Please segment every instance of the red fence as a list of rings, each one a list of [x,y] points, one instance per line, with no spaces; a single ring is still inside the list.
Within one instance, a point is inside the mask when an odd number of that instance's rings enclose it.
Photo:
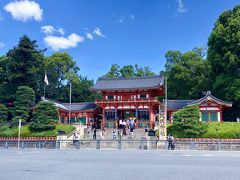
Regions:
[[[186,142],[190,141],[195,142],[240,142],[240,139],[227,139],[211,138],[176,138],[173,140],[177,141],[181,141]]]
[[[21,137],[20,140],[38,140],[43,141],[54,140],[58,139],[55,137]],[[0,137],[0,140],[18,140],[18,137]]]

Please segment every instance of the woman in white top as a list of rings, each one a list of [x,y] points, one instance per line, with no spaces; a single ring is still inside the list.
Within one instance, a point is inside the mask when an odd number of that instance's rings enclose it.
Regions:
[[[123,122],[121,118],[119,121],[119,129],[122,129],[123,127]]]

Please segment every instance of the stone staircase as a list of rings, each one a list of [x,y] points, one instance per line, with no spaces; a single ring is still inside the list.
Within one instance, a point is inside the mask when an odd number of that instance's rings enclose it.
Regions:
[[[80,144],[78,144],[81,148],[90,149],[95,149],[97,145],[97,141],[92,141],[93,139],[93,130],[89,129],[85,126],[81,125],[77,125],[74,127],[76,127],[75,131],[68,135],[58,136],[57,139],[60,140],[60,149],[70,149],[68,148],[74,149],[78,147],[76,143],[73,143],[73,135],[74,133],[78,133]],[[140,129],[134,129],[133,134],[129,133],[129,130],[127,130],[127,135],[123,136],[118,135],[118,129],[116,129],[116,139],[114,140],[129,140],[127,141],[122,141],[121,144],[121,148],[124,149],[151,149],[151,148],[156,146],[156,143],[152,141],[145,141],[148,140],[154,140],[157,138],[155,137],[150,137],[146,135],[145,130],[146,129],[142,129],[138,128]],[[113,140],[113,128],[106,128],[104,132],[104,134],[102,130],[98,129],[97,131],[97,135],[96,140],[102,140],[101,143],[101,148],[107,148],[118,149],[118,141],[107,141],[109,140]]]
[[[69,135],[64,137],[65,138],[60,140],[65,140],[69,141],[68,145],[73,139],[73,134],[76,133],[79,135],[78,139],[81,140],[85,139],[86,140],[92,140],[93,138],[93,133],[94,135],[93,129],[89,129],[85,126],[81,125],[75,125],[76,130]],[[147,139],[146,132],[145,134],[145,129],[137,128],[133,131],[132,135],[129,130],[128,128],[126,134],[121,136],[122,133],[121,130],[116,129],[116,139],[129,140],[134,140]],[[112,140],[113,138],[113,128],[106,128],[104,132],[100,129],[97,129],[97,135],[96,139],[103,140]]]
[[[135,139],[137,140],[142,139],[146,139],[146,134],[144,129],[134,129],[133,134],[132,132],[132,136],[128,129],[125,136],[120,136],[121,132],[121,130],[116,129],[116,139],[128,140]],[[112,140],[113,138],[113,130],[115,129],[111,128],[106,128],[104,133],[103,134],[102,130],[98,130],[97,133],[97,139],[99,139]],[[120,133],[119,135],[117,134]]]

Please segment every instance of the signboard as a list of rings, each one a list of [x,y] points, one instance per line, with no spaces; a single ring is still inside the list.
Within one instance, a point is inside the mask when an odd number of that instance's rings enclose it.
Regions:
[[[160,114],[159,119],[159,140],[166,140],[167,138],[167,134],[166,129],[167,131],[166,126],[165,117],[164,116]]]

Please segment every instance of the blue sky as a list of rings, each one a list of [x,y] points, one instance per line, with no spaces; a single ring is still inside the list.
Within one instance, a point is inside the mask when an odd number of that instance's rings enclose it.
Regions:
[[[208,37],[218,16],[224,11],[232,8],[240,3],[240,0],[213,0],[209,1],[197,0],[39,0],[31,1],[29,0],[19,1],[0,0],[0,55],[4,55],[9,49],[16,45],[20,36],[27,34],[33,39],[38,41],[39,49],[48,48],[46,55],[50,55],[55,52],[68,52],[74,59],[80,67],[80,74],[95,80],[104,74],[109,70],[111,65],[116,63],[122,66],[129,64],[138,64],[142,66],[149,66],[154,72],[158,73],[164,68],[165,60],[164,55],[169,50],[179,50],[183,52],[190,50],[194,47],[206,46]]]

